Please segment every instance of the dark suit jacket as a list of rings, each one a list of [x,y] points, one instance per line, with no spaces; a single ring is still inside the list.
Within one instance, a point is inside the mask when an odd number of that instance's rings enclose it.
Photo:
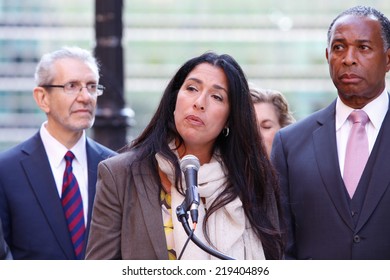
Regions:
[[[66,220],[47,156],[40,136],[37,132],[33,137],[18,145],[0,154],[0,212],[6,241],[11,249],[14,259],[74,259],[75,257],[71,240],[68,232]],[[114,155],[116,153],[88,138],[86,144],[88,167],[88,191],[89,201],[88,210],[87,233],[89,229],[92,206],[94,201],[97,172],[97,166],[100,161]]]
[[[0,260],[8,260],[12,259],[12,256],[8,246],[7,245],[4,239],[4,235],[2,227],[1,218],[0,221]]]
[[[165,234],[163,228],[162,212],[161,211],[159,186],[152,180],[153,174],[145,160],[135,162],[137,155],[133,152],[127,152],[101,162],[98,168],[99,172],[97,186],[97,190],[92,219],[89,240],[87,247],[86,259],[122,259],[135,260],[168,259],[168,254]]]
[[[360,209],[352,214],[351,209],[352,203],[347,194],[340,171],[337,152],[335,128],[335,101],[330,106],[313,114],[300,122],[280,130],[275,137],[273,145],[272,159],[279,174],[284,197],[283,202],[288,223],[287,231],[289,236],[286,258],[309,259],[390,259],[390,119],[389,112],[387,113],[355,194],[359,199]]]

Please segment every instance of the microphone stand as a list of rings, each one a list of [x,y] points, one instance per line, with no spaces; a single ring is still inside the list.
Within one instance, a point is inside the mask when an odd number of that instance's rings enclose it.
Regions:
[[[203,244],[195,235],[191,229],[188,222],[188,215],[186,209],[189,207],[185,207],[186,203],[184,199],[183,203],[176,208],[176,214],[184,229],[186,233],[195,244],[200,248],[211,255],[220,259],[225,260],[234,260],[234,259],[226,255],[225,255],[218,251]]]

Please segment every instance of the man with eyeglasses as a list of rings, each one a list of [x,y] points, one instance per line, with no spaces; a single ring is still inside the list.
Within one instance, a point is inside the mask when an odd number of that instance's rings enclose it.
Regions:
[[[89,51],[75,47],[67,47],[44,55],[37,66],[35,74],[36,86],[33,91],[33,96],[38,106],[46,114],[47,119],[36,134],[29,139],[6,151],[0,153],[0,217],[2,221],[5,240],[10,248],[14,259],[56,259],[83,259],[88,236],[91,215],[97,177],[97,166],[100,161],[116,154],[115,152],[99,144],[86,136],[85,130],[91,127],[94,123],[97,98],[103,93],[104,87],[99,84],[99,69],[96,61]]]

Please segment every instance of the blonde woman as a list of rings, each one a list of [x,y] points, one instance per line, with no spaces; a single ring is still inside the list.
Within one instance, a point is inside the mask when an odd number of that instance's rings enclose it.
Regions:
[[[258,123],[258,127],[263,139],[267,154],[270,156],[273,141],[275,133],[281,128],[286,126],[296,121],[289,109],[287,101],[281,92],[275,90],[269,89],[262,89],[254,87],[251,87],[250,92],[255,109],[255,111]]]

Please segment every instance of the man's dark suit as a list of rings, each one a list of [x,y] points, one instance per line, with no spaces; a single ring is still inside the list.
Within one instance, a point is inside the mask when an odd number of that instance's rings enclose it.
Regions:
[[[308,259],[390,259],[390,129],[390,116],[388,111],[386,115],[352,202],[347,195],[340,171],[337,151],[335,125],[335,101],[330,106],[293,125],[287,127],[279,131],[275,137],[273,147],[272,159],[280,176],[288,225],[287,232],[289,236],[287,258]],[[359,211],[351,212],[350,202],[360,206]]]
[[[29,139],[13,148],[0,154],[0,212],[6,241],[11,249],[14,259],[75,259],[72,243],[68,232],[66,220],[47,156],[39,132]],[[89,224],[94,200],[97,175],[97,166],[100,161],[116,154],[107,148],[87,138],[86,146],[88,166],[88,219],[86,235],[89,231]]]
[[[9,260],[12,259],[12,256],[10,252],[9,248],[6,243],[4,239],[4,235],[2,227],[1,218],[0,220],[0,260],[4,260],[5,259]]]

